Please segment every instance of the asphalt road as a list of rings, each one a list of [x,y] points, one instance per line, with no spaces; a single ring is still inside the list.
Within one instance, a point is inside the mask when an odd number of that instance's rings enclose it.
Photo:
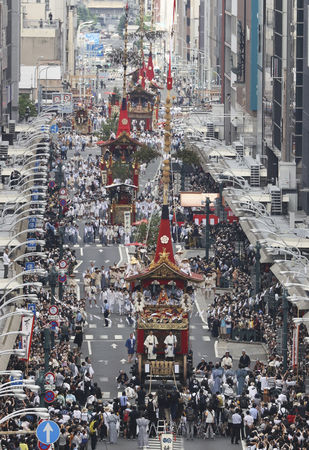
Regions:
[[[124,344],[130,333],[133,329],[126,321],[124,316],[115,313],[111,315],[111,327],[104,327],[104,319],[100,309],[95,307],[91,308],[86,305],[87,323],[84,333],[84,342],[82,347],[83,357],[90,355],[94,372],[94,378],[102,389],[103,398],[107,400],[115,397],[120,394],[115,379],[120,369],[124,369],[129,376],[130,365],[126,362],[127,354]],[[82,274],[90,265],[93,260],[98,267],[117,264],[122,259],[126,257],[125,249],[118,246],[103,247],[99,244],[85,245],[82,242],[76,250],[77,258],[81,263],[78,268],[76,276],[80,281],[82,296]],[[199,316],[198,310],[195,306],[192,312],[190,324],[190,342],[193,353],[194,366],[200,361],[201,357],[207,355],[208,360],[216,361],[214,346],[215,342],[211,336],[206,325]],[[210,450],[226,450],[232,448],[241,448],[241,446],[231,445],[229,440],[220,437],[215,440],[200,440],[188,441],[184,439],[178,439],[173,450],[184,449],[201,450],[206,448]],[[148,179],[153,179],[158,169],[159,159],[148,165],[146,173],[140,177],[140,191],[142,192]],[[126,440],[120,439],[114,448],[131,450],[137,448],[137,442],[133,440]],[[150,448],[159,449],[161,444],[156,440],[151,440]],[[110,448],[106,442],[99,442],[97,446],[98,450]],[[83,154],[86,158],[89,153],[96,153],[88,150]],[[112,88],[113,82],[107,88]]]

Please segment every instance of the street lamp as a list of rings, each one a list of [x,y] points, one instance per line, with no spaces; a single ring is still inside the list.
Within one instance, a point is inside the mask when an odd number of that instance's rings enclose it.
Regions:
[[[10,223],[11,227],[10,226],[9,231],[11,231],[18,223],[22,222],[27,219],[35,218],[38,220],[43,220],[44,216],[41,214],[35,214],[37,213],[25,216],[24,216],[20,218],[16,221]],[[22,212],[23,214],[25,213],[32,212],[32,213],[34,212],[33,209],[29,209],[27,210]],[[21,215],[20,213],[18,216]]]
[[[5,291],[11,283],[18,278],[22,276],[29,275],[45,275],[46,271],[43,269],[32,269],[34,270],[25,271],[21,272],[8,280],[8,282],[3,288]],[[2,298],[2,296],[0,300],[1,302]]]
[[[30,228],[23,230],[11,237],[11,240],[7,243],[7,247],[9,247],[13,240],[19,236],[26,233],[36,233],[43,234],[45,231],[41,228]]]
[[[8,291],[0,298],[0,302],[2,302],[3,299],[12,292],[16,290],[16,289],[20,289],[28,287],[36,287],[40,288],[42,287],[42,283],[40,282],[30,282],[26,283],[22,283],[12,288]]]
[[[23,294],[15,297],[13,297],[2,304],[1,303],[0,309],[0,313],[10,304],[15,303],[19,302],[18,301],[27,299],[34,303],[38,302],[38,299],[37,294]]]
[[[36,206],[35,210],[41,209],[45,209],[47,202],[46,200],[33,200],[26,202],[19,206],[17,207],[19,208],[15,209],[13,214],[8,214],[8,216],[15,218],[24,213],[25,212],[29,211],[28,210],[19,212],[19,210],[32,205],[31,211],[32,210],[33,212],[33,205],[37,205]],[[6,210],[11,208],[7,207]],[[9,223],[11,224],[14,222],[13,221]],[[3,219],[3,214],[2,217]]]
[[[20,255],[12,261],[14,262],[18,262],[17,261],[31,257],[39,257],[46,260],[47,256],[45,252],[32,252],[30,253],[25,253],[21,255]]]
[[[28,317],[33,317],[33,312],[28,310],[16,308],[16,310],[3,315],[4,316],[0,316],[0,321],[5,320],[11,317],[20,316],[20,315]],[[0,302],[2,299],[1,297]]]
[[[207,264],[209,261],[210,240],[210,225],[209,221],[210,211],[210,200],[208,196],[206,199],[205,205],[206,220],[205,237],[205,258]]]
[[[46,408],[41,408],[37,407],[39,408],[26,408],[19,410],[15,411],[0,419],[0,425],[16,417],[23,416],[29,414],[38,416],[42,418],[43,419],[48,419],[49,417],[48,409]]]
[[[16,246],[8,253],[8,257],[16,250],[24,245],[28,243],[28,241],[24,241],[22,242]],[[36,243],[36,245],[43,245],[45,244],[45,240],[42,240],[34,238],[31,242],[32,243]]]
[[[11,355],[15,355],[19,357],[21,357],[25,356],[25,349],[5,349],[7,350],[0,351],[0,356],[11,354]]]
[[[260,251],[262,247],[259,241],[256,242],[255,262],[256,279],[255,294],[257,294],[259,293],[261,288],[260,271],[260,263],[261,255]]]

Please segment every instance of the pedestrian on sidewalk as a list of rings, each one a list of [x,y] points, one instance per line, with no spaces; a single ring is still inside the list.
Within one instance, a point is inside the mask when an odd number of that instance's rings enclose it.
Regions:
[[[126,347],[128,352],[128,363],[131,363],[133,355],[134,355],[135,351],[136,340],[135,339],[133,333],[131,333],[129,338],[127,340],[125,344]]]
[[[9,250],[7,247],[4,251],[3,256],[4,274],[4,278],[8,278],[8,273],[9,267],[11,263],[11,261],[8,255],[9,251]]]

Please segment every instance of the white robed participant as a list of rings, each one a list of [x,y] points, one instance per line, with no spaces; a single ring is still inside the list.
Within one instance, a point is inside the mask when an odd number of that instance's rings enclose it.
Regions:
[[[172,330],[171,332],[170,330],[169,335],[167,335],[164,341],[165,347],[165,353],[166,359],[170,360],[174,359],[176,344],[177,346],[177,340],[176,336],[172,334]]]
[[[144,342],[144,346],[145,346],[147,350],[148,360],[156,360],[157,356],[158,339],[157,338],[154,334],[153,336],[153,332],[154,331],[150,330],[150,334],[147,337]]]
[[[140,417],[142,418],[138,418],[136,421],[138,428],[138,444],[139,448],[149,447],[148,446],[148,429],[149,423],[150,421],[144,417]]]

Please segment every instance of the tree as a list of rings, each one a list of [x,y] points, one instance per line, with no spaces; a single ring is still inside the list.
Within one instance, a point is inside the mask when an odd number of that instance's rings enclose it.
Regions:
[[[173,155],[174,158],[182,160],[183,164],[194,165],[200,165],[200,159],[196,152],[193,150],[189,148],[185,147],[176,151]]]
[[[118,114],[114,114],[112,117],[107,119],[106,123],[102,124],[101,132],[99,134],[100,140],[101,138],[104,142],[105,141],[109,140],[112,133],[116,134],[117,133],[118,125]]]
[[[119,161],[113,163],[112,170],[113,179],[119,178],[123,184],[127,178],[133,179],[133,169],[131,165],[130,164],[126,164]]]
[[[29,108],[30,116],[32,116],[33,117],[37,115],[37,110],[33,101],[31,100],[30,99],[28,94],[26,94],[24,93],[19,95],[19,116],[22,121],[25,117],[27,107]]]
[[[122,37],[123,37],[124,30],[126,21],[126,17],[124,13],[120,18],[119,20],[118,27],[117,27],[119,35]]]
[[[144,145],[138,149],[134,154],[134,160],[140,164],[144,164],[148,165],[151,161],[159,157],[160,157],[160,153],[156,150],[153,148],[149,146]]]

